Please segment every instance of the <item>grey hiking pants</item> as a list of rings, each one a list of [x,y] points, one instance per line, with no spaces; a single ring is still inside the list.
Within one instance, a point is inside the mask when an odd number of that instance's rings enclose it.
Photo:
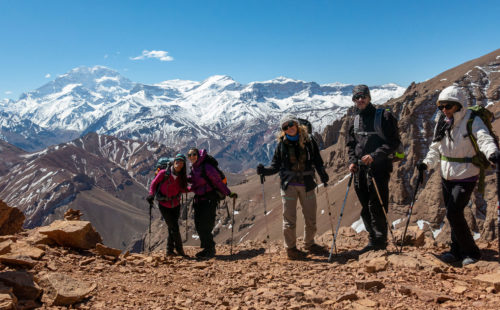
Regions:
[[[305,247],[311,246],[314,242],[314,238],[316,233],[316,211],[317,209],[316,198],[314,190],[307,192],[305,190],[305,186],[297,186],[289,185],[286,190],[281,190],[281,194],[283,206],[283,228],[285,248],[289,249],[290,248],[296,247],[296,231],[297,209],[297,201],[300,200],[305,223],[304,234]]]

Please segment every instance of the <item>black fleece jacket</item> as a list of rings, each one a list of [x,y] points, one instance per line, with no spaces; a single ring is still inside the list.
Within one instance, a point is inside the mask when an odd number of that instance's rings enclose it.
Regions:
[[[354,117],[351,119],[346,144],[348,148],[349,160],[349,164],[353,163],[358,165],[358,161],[365,155],[371,155],[374,161],[371,165],[372,170],[374,173],[383,171],[388,172],[392,172],[392,156],[401,143],[398,132],[397,121],[391,112],[384,111],[381,121],[381,125],[382,131],[386,138],[385,140],[375,134],[366,136],[354,134]],[[374,123],[376,109],[370,102],[364,110],[357,110],[356,113],[360,115],[359,127],[359,131],[366,132],[375,132]]]

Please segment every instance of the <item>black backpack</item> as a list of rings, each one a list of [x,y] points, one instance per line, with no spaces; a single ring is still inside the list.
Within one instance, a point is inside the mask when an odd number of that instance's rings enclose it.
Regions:
[[[206,154],[205,158],[201,165],[201,175],[214,190],[216,192],[218,201],[219,200],[224,200],[225,198],[225,194],[224,194],[218,190],[217,186],[215,186],[207,175],[206,173],[206,169],[205,164],[209,164],[216,169],[219,174],[220,177],[222,182],[227,185],[227,179],[223,171],[219,168],[218,163],[218,162],[213,156]]]
[[[387,139],[383,133],[381,124],[384,111],[389,111],[387,112],[392,113],[389,108],[377,108],[375,113],[374,124],[374,132],[363,132],[359,131],[359,125],[360,117],[358,113],[354,119],[354,133],[360,135],[377,135],[383,140],[387,141]],[[392,156],[392,161],[394,162],[403,160],[405,156],[403,143],[401,143],[396,150]]]
[[[310,135],[312,135],[313,131],[312,133],[312,125],[308,120],[300,118],[296,119],[299,121],[299,125],[302,125],[307,127],[308,133]]]

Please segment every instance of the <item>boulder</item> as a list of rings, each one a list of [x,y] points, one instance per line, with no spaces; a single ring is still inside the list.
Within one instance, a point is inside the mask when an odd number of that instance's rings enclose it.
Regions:
[[[49,273],[40,276],[37,280],[38,284],[43,288],[44,293],[42,298],[42,302],[57,306],[69,306],[82,300],[96,289],[97,285],[94,283],[88,283],[77,280],[67,275],[60,273]]]
[[[0,310],[13,310],[17,309],[17,299],[13,292],[13,291],[12,287],[4,286],[6,285],[0,282]]]
[[[492,273],[479,275],[474,278],[475,282],[481,285],[490,286],[494,287],[497,292],[500,292],[500,272],[495,272],[497,273]]]
[[[0,283],[2,283],[9,287],[12,287],[15,296],[19,299],[35,300],[41,295],[41,290],[38,285],[34,281],[32,275],[24,271],[6,271],[1,273],[0,274]]]
[[[48,226],[42,227],[39,229],[39,233],[47,236],[59,245],[80,249],[88,249],[95,248],[97,243],[102,243],[102,239],[98,232],[96,232],[89,221],[68,221],[56,220]]]
[[[7,241],[0,242],[0,255],[7,254],[5,253],[10,253],[11,249],[11,247],[13,243],[11,240],[5,240]]]
[[[71,208],[67,210],[64,215],[64,220],[70,221],[71,220],[80,220],[80,219],[83,215],[80,210],[75,210]]]
[[[45,251],[36,247],[34,247],[25,242],[17,242],[11,245],[11,253],[25,256],[29,257],[33,259],[38,260],[45,255]]]
[[[30,257],[23,254],[13,253],[7,253],[9,254],[0,255],[0,260],[3,264],[13,266],[17,266],[23,268],[27,268],[31,269],[32,268],[36,265],[36,261],[35,261]]]
[[[121,252],[121,250],[109,247],[106,246],[100,243],[97,243],[96,245],[96,249],[97,253],[103,256],[111,256],[115,258],[117,258],[120,256]]]
[[[10,207],[1,200],[0,201],[0,235],[8,235],[17,233],[22,231],[22,225],[24,224],[25,218],[24,214],[20,210],[16,208]]]
[[[403,242],[404,245],[407,245],[419,247],[423,246],[425,243],[425,231],[421,229],[417,226],[409,226],[406,233],[405,238]],[[402,227],[394,231],[394,235],[397,241],[399,246],[404,232],[404,227]]]

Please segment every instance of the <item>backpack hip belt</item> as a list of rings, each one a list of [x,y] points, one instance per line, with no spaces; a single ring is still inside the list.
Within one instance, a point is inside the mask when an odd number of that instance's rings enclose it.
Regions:
[[[443,161],[451,162],[464,163],[471,163],[475,164],[474,161],[474,157],[476,157],[477,156],[472,157],[468,157],[460,158],[450,157],[442,155],[441,154],[440,159]]]

